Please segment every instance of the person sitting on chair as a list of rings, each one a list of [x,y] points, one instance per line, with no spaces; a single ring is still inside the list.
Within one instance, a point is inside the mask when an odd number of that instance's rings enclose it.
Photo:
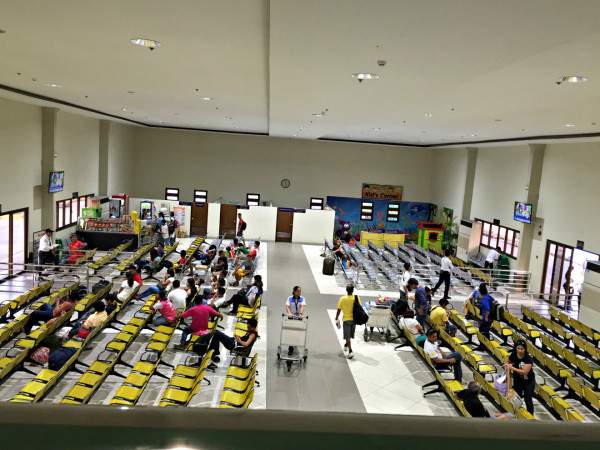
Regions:
[[[439,305],[431,309],[430,314],[430,318],[433,324],[438,326],[442,326],[447,333],[452,337],[454,337],[458,328],[450,322],[449,318],[451,314],[447,309],[449,302],[443,298],[439,300]]]
[[[150,251],[150,260],[144,260],[138,261],[137,266],[138,270],[148,269],[153,270],[157,268],[162,258],[161,258],[157,249],[153,248]]]
[[[99,326],[107,319],[106,307],[102,301],[98,301],[94,303],[93,308],[95,312],[91,315],[84,321],[77,321],[75,326],[70,330],[68,334],[69,338],[72,338],[78,334],[82,330],[88,330],[90,331]]]
[[[471,381],[468,385],[467,389],[454,393],[454,398],[458,400],[462,400],[467,411],[472,417],[499,419],[514,419],[514,415],[509,413],[500,413],[490,414],[483,405],[479,397],[482,387],[477,381]]]
[[[33,326],[38,324],[41,320],[46,322],[54,318],[60,317],[75,307],[77,303],[82,297],[79,291],[75,290],[67,294],[67,296],[65,300],[58,298],[54,307],[48,303],[43,303],[40,308],[32,312],[27,323],[23,328],[25,334],[29,334]]]
[[[229,315],[236,315],[239,305],[254,306],[254,304],[262,292],[262,281],[260,281],[259,275],[256,275],[253,282],[245,293],[242,290],[231,297],[230,301],[228,303],[233,305],[231,312],[229,312]]]
[[[462,372],[461,363],[462,357],[459,352],[453,352],[446,355],[439,347],[437,340],[437,331],[434,329],[430,329],[427,333],[427,339],[424,344],[424,349],[431,359],[438,367],[443,368],[449,365],[453,365],[454,375],[456,380],[462,383]]]
[[[160,326],[167,326],[172,325],[178,315],[173,305],[167,297],[165,291],[159,291],[155,298],[153,302],[149,307],[151,311],[157,311],[152,321],[153,325],[157,327]]]
[[[247,333],[241,337],[237,335],[230,337],[219,330],[215,331],[210,345],[208,350],[213,350],[212,359],[213,362],[218,363],[220,360],[219,356],[220,352],[220,343],[228,350],[233,350],[236,346],[240,346],[246,348],[252,345],[259,336],[257,330],[257,319],[252,318],[247,321]]]
[[[179,318],[191,318],[191,323],[184,328],[181,337],[180,343],[173,347],[179,350],[183,350],[186,348],[188,335],[203,335],[208,334],[209,317],[217,316],[221,321],[224,317],[210,306],[206,305],[198,305],[190,308],[181,314],[176,315]]]
[[[83,242],[79,240],[76,234],[72,234],[70,240],[69,248],[70,256],[69,256],[61,261],[61,265],[66,264],[74,265],[80,257],[85,256],[85,252],[77,251],[75,250],[79,249],[83,249],[87,246]]]
[[[234,276],[236,280],[231,286],[238,286],[241,279],[247,276],[253,272],[253,261],[251,255],[247,253],[246,259],[241,265],[234,268]]]

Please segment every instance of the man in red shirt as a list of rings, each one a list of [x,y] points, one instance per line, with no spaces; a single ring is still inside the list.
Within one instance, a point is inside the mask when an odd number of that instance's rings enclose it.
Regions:
[[[141,286],[144,284],[140,275],[137,271],[137,269],[135,265],[130,265],[128,269],[133,275],[133,280],[139,284]]]
[[[201,335],[208,334],[209,317],[218,316],[222,321],[223,317],[219,312],[214,310],[211,306],[205,305],[196,305],[176,317],[183,318],[191,317],[192,319],[191,325],[187,326],[183,331],[181,338],[180,344],[175,345],[174,347],[179,350],[184,350],[187,345],[187,338],[190,333],[194,335]]]
[[[71,241],[69,245],[70,255],[67,259],[68,264],[74,265],[78,258],[85,255],[85,252],[80,252],[74,251],[80,248],[85,248],[86,244],[80,241],[74,233],[71,237]]]
[[[244,221],[243,221],[241,213],[238,213],[238,224],[236,236],[242,239],[242,240],[245,246],[245,240],[243,234],[243,232],[245,228]]]

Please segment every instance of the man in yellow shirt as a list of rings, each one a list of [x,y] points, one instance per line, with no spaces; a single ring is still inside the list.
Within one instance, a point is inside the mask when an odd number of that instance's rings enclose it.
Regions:
[[[457,329],[449,320],[450,313],[448,311],[446,306],[450,303],[445,298],[441,298],[439,302],[439,306],[433,308],[430,313],[430,319],[434,325],[442,326],[447,333],[452,337],[454,337],[456,333]]]
[[[354,287],[352,284],[348,284],[346,288],[347,295],[341,297],[338,302],[336,317],[336,325],[340,328],[339,316],[341,311],[343,314],[342,323],[343,321],[343,336],[345,340],[344,351],[348,351],[347,358],[351,360],[354,356],[351,345],[351,340],[354,336],[356,325],[354,321],[353,308],[355,300],[355,296],[353,294]],[[360,299],[357,300],[361,306]]]
[[[90,331],[94,328],[101,325],[107,318],[106,308],[104,303],[101,301],[97,301],[93,306],[95,312],[82,322],[78,321],[75,326],[69,333],[69,337],[71,338],[75,336],[82,330],[88,330]]]

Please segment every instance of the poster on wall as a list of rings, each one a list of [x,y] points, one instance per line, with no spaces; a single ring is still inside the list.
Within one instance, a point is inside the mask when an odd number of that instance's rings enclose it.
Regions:
[[[175,218],[180,225],[180,226],[184,226],[185,224],[185,207],[181,206],[174,206],[173,209],[174,214]]]
[[[453,222],[453,213],[454,213],[453,209],[443,207],[445,208],[442,209],[443,223],[447,228],[452,226]]]
[[[389,201],[385,200],[373,200],[373,220],[362,220],[360,215],[362,199],[358,198],[337,197],[327,196],[327,203],[335,212],[335,219],[334,232],[336,237],[346,241],[350,239],[359,240],[361,231],[377,232],[376,229],[386,233],[396,233],[406,235],[406,241],[416,241],[418,224],[429,220],[429,203],[419,202],[400,202],[400,210],[398,216],[398,222],[390,222],[386,220]]]
[[[403,186],[393,185],[387,185],[369,184],[363,183],[362,188],[362,198],[388,200],[401,201],[402,199]]]

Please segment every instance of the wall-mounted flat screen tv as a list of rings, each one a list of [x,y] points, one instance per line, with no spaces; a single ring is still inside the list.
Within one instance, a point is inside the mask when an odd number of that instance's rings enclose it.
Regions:
[[[63,191],[64,183],[64,171],[54,171],[50,172],[49,181],[49,193],[53,193]]]
[[[514,220],[525,223],[530,224],[532,220],[532,204],[529,204],[521,202],[515,202],[514,215]]]

